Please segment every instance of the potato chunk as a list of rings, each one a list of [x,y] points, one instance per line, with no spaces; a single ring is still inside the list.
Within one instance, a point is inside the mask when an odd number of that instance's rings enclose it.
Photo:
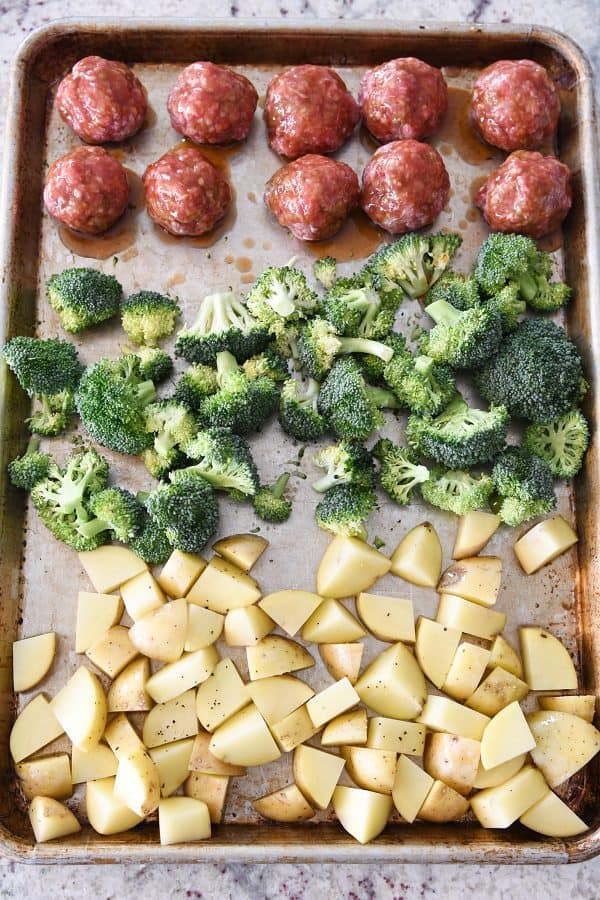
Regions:
[[[150,664],[147,658],[138,658],[129,664],[117,677],[110,686],[107,696],[108,712],[121,712],[148,711],[152,706],[152,701],[146,690],[146,684],[150,676]]]
[[[528,687],[525,683],[503,668],[497,667],[487,676],[466,702],[466,706],[488,716],[494,716],[511,703],[522,699],[528,694]]]
[[[456,560],[476,556],[486,545],[501,524],[501,520],[499,516],[481,510],[473,510],[459,518],[459,522],[452,557]]]
[[[293,767],[294,779],[300,790],[313,807],[320,809],[326,809],[330,802],[335,788],[345,764],[344,759],[301,743],[294,751]]]
[[[279,759],[280,751],[265,722],[254,703],[250,703],[218,727],[212,736],[209,746],[210,752],[216,757],[226,763],[239,766],[258,766]]]
[[[217,824],[221,822],[225,806],[230,777],[226,775],[208,774],[201,772],[191,772],[185,783],[184,788],[185,795],[206,803],[209,813],[211,823]]]
[[[543,774],[551,788],[556,787],[572,776],[591,760],[600,751],[600,733],[594,726],[583,719],[568,713],[553,711],[539,711],[527,715],[527,722],[536,744],[531,753],[533,761]]]
[[[346,746],[341,748],[341,755],[346,763],[346,771],[358,787],[384,794],[391,794],[394,782],[397,756],[395,752],[370,748]]]
[[[149,750],[149,754],[156,767],[159,777],[161,798],[167,797],[174,793],[184,782],[188,776],[190,759],[194,742],[194,738],[188,738],[159,746]]]
[[[477,557],[463,558],[451,566],[444,572],[437,587],[438,592],[456,595],[486,607],[493,606],[496,602],[500,585],[502,569],[502,562],[500,558],[494,556],[486,557]]]
[[[79,559],[90,579],[96,592],[101,593],[110,593],[135,576],[148,569],[147,564],[126,547],[110,544],[91,551],[85,551],[78,554]]]
[[[494,716],[485,728],[481,741],[481,761],[484,769],[492,769],[515,757],[532,750],[536,743],[519,704],[515,701],[508,705]]]
[[[357,597],[356,606],[359,617],[370,632],[379,640],[393,642],[400,641],[414,643],[415,639],[415,628],[413,604],[411,600],[398,597],[385,596],[363,592]]]
[[[563,644],[551,633],[536,626],[527,626],[519,629],[519,636],[526,682],[531,690],[577,690],[577,674],[571,658]]]
[[[532,574],[555,559],[573,546],[578,540],[578,536],[561,516],[553,516],[535,525],[515,543],[514,550],[518,560],[526,574]]]
[[[474,692],[484,673],[490,656],[490,651],[477,645],[465,642],[458,647],[445,680],[442,686],[442,690],[454,699],[464,701]]]
[[[487,640],[493,640],[506,625],[506,614],[483,607],[473,602],[451,594],[441,594],[436,619],[438,623],[467,634]]]
[[[471,799],[471,807],[480,824],[486,828],[494,828],[503,829],[507,828],[548,793],[549,789],[542,774],[530,765],[526,765],[515,775],[499,786],[485,789],[474,795]]]
[[[215,669],[220,657],[214,645],[191,653],[186,653],[178,661],[169,663],[155,673],[148,681],[146,687],[148,693],[156,703],[164,703],[175,698],[184,692],[195,687],[207,679]]]
[[[158,583],[165,593],[175,600],[186,596],[199,576],[206,567],[208,562],[196,554],[186,553],[175,549],[164,565],[158,577]]]
[[[318,729],[314,724],[308,712],[306,703],[292,712],[282,720],[271,725],[271,731],[282,751],[289,752],[293,750],[301,744],[307,741],[317,733]]]
[[[427,696],[427,691],[423,674],[415,658],[401,642],[386,649],[369,665],[355,684],[355,688],[362,701],[375,712],[392,718],[407,719],[415,719],[423,709]]]
[[[139,816],[147,816],[157,808],[160,800],[160,779],[158,770],[152,759],[143,748],[120,756],[117,771],[114,788],[115,796],[119,799],[130,809]]]
[[[65,806],[54,798],[40,796],[35,796],[32,801],[28,811],[29,817],[34,833],[36,841],[40,843],[64,837],[79,832],[82,828],[73,813]]]
[[[209,609],[220,614],[226,614],[229,610],[252,605],[260,598],[261,592],[255,580],[223,558],[216,556],[209,563],[186,596],[187,601]]]
[[[211,835],[211,827],[209,810],[205,803],[190,797],[177,796],[161,800],[159,806],[159,825],[160,841],[162,845],[167,845],[200,841],[209,839]]]
[[[521,662],[516,652],[513,648],[501,635],[497,635],[492,646],[490,658],[488,662],[488,668],[492,669],[500,667],[509,672],[519,679],[522,679],[523,673]]]
[[[145,571],[121,585],[120,590],[123,601],[128,614],[135,622],[162,606],[166,601],[165,595],[153,576],[149,571]]]
[[[365,709],[356,709],[342,714],[336,717],[327,724],[321,735],[321,746],[364,745],[367,741],[367,714]]]
[[[588,830],[588,826],[553,792],[548,792],[545,796],[531,807],[520,817],[519,821],[528,828],[540,834],[552,837],[571,837],[582,833]]]
[[[336,680],[345,677],[354,685],[358,678],[364,647],[363,643],[355,642],[356,643],[324,644],[319,645],[319,653],[330,675]]]
[[[11,729],[9,742],[11,755],[15,763],[19,762],[53,741],[64,733],[64,728],[55,715],[51,705],[42,694],[38,694],[20,712]]]
[[[220,638],[226,618],[222,615],[193,604],[188,604],[188,619],[185,637],[184,650],[190,652],[205,648],[215,643]]]
[[[368,733],[367,746],[375,749],[388,750],[409,755],[421,756],[424,750],[426,730],[424,726],[417,723],[404,721],[383,717],[373,717],[368,720]]]
[[[80,667],[71,677],[67,683],[50,703],[51,710],[74,745],[84,751],[88,751],[98,744],[104,732],[107,716],[107,702],[102,686],[97,676],[84,667]]]
[[[426,744],[423,762],[425,771],[434,778],[444,783],[460,794],[465,796],[469,794],[472,790],[478,769],[481,745],[478,741],[460,736],[442,733],[429,734]]]
[[[290,675],[280,675],[257,680],[247,684],[248,694],[269,726],[279,722],[310,699],[315,693],[312,688],[300,679]]]
[[[275,623],[259,606],[249,606],[230,610],[225,616],[224,631],[225,640],[228,645],[234,647],[239,646],[243,647],[255,645],[274,629]]]
[[[593,695],[567,695],[565,696],[539,696],[538,701],[541,709],[565,712],[578,716],[591,723],[594,718],[596,706],[596,697]]]
[[[317,575],[317,593],[322,596],[338,599],[355,595],[370,588],[378,578],[383,576],[390,570],[391,562],[381,553],[358,538],[338,536],[333,538],[323,556],[320,563]]]
[[[115,679],[138,654],[138,650],[133,644],[130,638],[130,629],[118,625],[111,628],[86,650],[86,657],[111,679]]]
[[[13,687],[15,692],[27,691],[40,682],[48,672],[53,662],[56,650],[56,636],[54,632],[43,634],[13,642]]]
[[[368,843],[380,834],[386,826],[392,809],[392,800],[391,796],[361,789],[342,786],[337,786],[333,794],[332,802],[335,813],[343,828],[362,844]]]
[[[426,821],[436,823],[445,823],[458,820],[466,814],[469,808],[469,801],[451,787],[440,780],[436,780],[430,790],[418,813],[419,818]]]
[[[231,659],[223,659],[218,663],[210,677],[199,686],[197,691],[196,708],[197,714],[201,724],[206,730],[211,732],[246,705],[252,701],[247,688]]]
[[[498,766],[488,770],[484,769],[480,762],[473,787],[477,789],[482,789],[499,786],[511,778],[522,768],[528,755],[524,753]]]
[[[398,812],[407,822],[412,823],[415,819],[434,783],[434,779],[406,756],[402,754],[398,759],[392,793],[393,802]]]
[[[239,568],[245,573],[249,572],[269,545],[269,541],[257,534],[235,534],[219,540],[213,546],[213,550],[225,559]]]
[[[311,699],[307,701],[306,707],[314,726],[318,729],[338,715],[345,712],[360,702],[360,697],[347,678],[343,678],[314,695]]]
[[[465,707],[458,703],[445,697],[429,695],[418,721],[432,730],[458,735],[480,741],[485,728],[489,721],[488,717]]]
[[[442,688],[459,645],[461,635],[460,631],[421,616],[417,621],[416,632],[415,654],[422,671],[425,675],[438,689]]]
[[[130,630],[130,639],[134,647],[141,653],[150,658],[161,662],[172,663],[180,659],[183,653],[186,639],[188,623],[188,605],[185,599],[179,598],[149,611],[144,615],[139,617]]]
[[[310,653],[301,645],[290,639],[278,636],[267,636],[255,645],[246,648],[246,653],[249,673],[252,680],[285,674],[314,666],[314,660]]]
[[[300,590],[282,590],[263,597],[259,602],[259,606],[277,625],[291,637],[295,635],[321,604],[324,599],[316,594]]]
[[[111,594],[101,594],[86,592],[79,592],[78,597],[75,644],[75,652],[83,653],[112,627],[118,624],[122,616],[124,607],[123,602],[120,596]]]
[[[260,815],[271,820],[281,822],[297,822],[312,818],[314,814],[314,810],[306,800],[296,784],[291,784],[253,801],[253,806]]]
[[[111,777],[117,774],[118,760],[110,747],[103,743],[101,743],[86,753],[75,747],[72,748],[72,759],[71,764],[73,785]]]
[[[193,689],[189,689],[178,696],[164,703],[159,703],[151,709],[144,720],[143,731],[143,742],[148,747],[155,747],[198,734],[198,722],[195,705],[195,693]]]
[[[67,798],[73,793],[73,786],[69,756],[65,752],[29,760],[16,765],[15,770],[25,797],[30,800],[37,796],[42,796],[60,800]]]
[[[115,778],[111,777],[88,782],[86,786],[86,813],[91,826],[98,834],[109,835],[120,833],[131,829],[141,822],[142,818],[127,807],[123,801],[114,794]]]
[[[321,603],[305,623],[302,629],[302,637],[306,642],[337,644],[353,642],[365,636],[365,632],[359,622],[339,600],[328,598]]]
[[[442,563],[442,548],[437,534],[431,522],[424,522],[415,527],[405,535],[396,548],[391,558],[391,573],[396,575],[413,584],[425,587],[434,587],[440,578]]]

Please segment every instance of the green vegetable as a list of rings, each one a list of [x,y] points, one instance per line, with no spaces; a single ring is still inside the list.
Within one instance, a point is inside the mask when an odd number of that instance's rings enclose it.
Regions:
[[[63,327],[67,332],[76,333],[89,327],[97,325],[117,315],[122,294],[122,287],[115,277],[90,268],[70,268],[59,273],[53,274],[46,283],[46,292],[50,305],[58,314]]]
[[[385,370],[388,363],[378,357],[367,354],[364,355],[360,354],[355,357],[359,363],[366,378],[374,384],[383,383]],[[397,332],[393,331],[381,342],[392,349],[394,355],[399,354],[408,353],[404,336]]]
[[[153,291],[141,291],[130,296],[122,303],[121,310],[122,327],[130,339],[137,344],[144,344],[151,347],[155,346],[161,338],[171,335],[175,330],[177,318],[181,315],[181,310],[176,301],[169,297]]]
[[[217,504],[212,487],[201,475],[193,471],[185,469],[171,473],[171,483],[162,483],[148,495],[145,505],[150,515],[156,522],[157,526],[163,529],[167,538],[175,548],[185,552],[196,553],[200,552],[217,529],[219,517]]]
[[[324,319],[316,318],[307,324],[301,333],[298,345],[298,354],[303,367],[309,376],[318,380],[322,379],[331,368],[338,355],[358,353],[373,355],[387,363],[392,357],[394,350],[382,343],[363,338],[340,337],[331,323]]]
[[[322,436],[326,429],[326,424],[318,409],[319,383],[313,379],[309,379],[305,391],[301,393],[301,386],[294,378],[290,378],[283,384],[279,404],[279,421],[284,432],[301,441],[313,441]]]
[[[437,363],[431,358],[423,355],[414,357],[408,350],[395,353],[391,361],[385,365],[383,374],[385,380],[396,396],[401,405],[408,407],[414,413],[420,415],[435,415],[442,411],[452,399],[456,389],[452,369],[445,364]]]
[[[275,382],[283,382],[288,378],[289,374],[287,358],[279,353],[273,347],[267,347],[262,354],[252,357],[244,362],[242,367],[247,379],[251,381],[261,377],[266,377]]]
[[[395,445],[388,439],[380,439],[373,449],[373,456],[380,461],[379,482],[384,491],[397,503],[401,505],[406,505],[411,502],[414,489],[428,480],[429,476],[428,468],[418,463],[418,459],[415,453],[409,448]]]
[[[372,277],[366,271],[349,277],[337,278],[323,299],[323,315],[331,324],[339,335],[380,340],[386,338],[393,326],[396,312],[399,304],[388,299],[383,300],[376,288]]]
[[[241,362],[263,351],[272,338],[267,329],[256,322],[242,303],[236,299],[232,292],[212,294],[204,298],[196,321],[190,326],[185,326],[178,334],[175,345],[175,354],[195,364],[215,365],[217,354],[224,351],[230,352]]]
[[[153,435],[153,445],[142,452],[142,459],[147,469],[154,477],[162,479],[173,469],[181,466],[185,460],[182,448],[196,437],[198,425],[194,416],[185,405],[171,398],[157,401],[145,407],[146,431]]]
[[[201,401],[199,413],[202,423],[208,426],[220,426],[230,428],[241,435],[259,430],[271,414],[277,408],[279,397],[276,384],[269,378],[261,376],[250,382],[231,353],[225,351],[217,354],[217,378],[220,389],[214,394],[206,397]]]
[[[169,355],[162,349],[155,347],[140,346],[135,349],[127,348],[127,352],[137,356],[140,361],[139,371],[140,375],[143,380],[150,380],[156,384],[163,382],[171,373],[173,369],[173,361]]]
[[[8,466],[8,472],[11,483],[16,487],[31,492],[34,486],[48,475],[53,461],[49,454],[39,450],[39,438],[32,437],[29,442],[24,454],[12,460]]]
[[[146,516],[140,532],[130,543],[131,550],[149,565],[159,565],[165,563],[173,551],[174,547],[163,528],[150,516]]]
[[[336,485],[343,484],[354,484],[360,487],[372,489],[375,484],[375,471],[372,456],[361,443],[349,441],[342,441],[338,444],[324,447],[313,456],[313,463],[318,467],[326,470],[326,474],[313,484],[313,489],[319,493],[324,493]]]
[[[259,484],[257,469],[249,445],[243,439],[226,428],[210,428],[199,432],[184,448],[186,455],[197,463],[188,470],[197,472],[216,489],[224,490],[235,499],[242,499],[256,495]]]
[[[421,340],[420,345],[422,352],[438,362],[446,363],[455,368],[476,368],[496,352],[502,338],[502,324],[499,313],[483,304],[461,312],[445,301],[439,300],[429,305],[426,310],[436,324]]]
[[[317,260],[313,264],[313,273],[318,282],[327,290],[331,287],[336,277],[337,261],[332,257],[328,256]]]
[[[477,476],[467,471],[453,470],[447,470],[436,466],[431,469],[429,479],[421,485],[421,492],[425,500],[432,505],[444,510],[461,516],[473,510],[485,507],[488,502],[494,488],[492,480],[489,475],[481,474]]]
[[[580,410],[571,410],[547,424],[532,424],[527,427],[524,434],[523,445],[526,450],[539,457],[547,463],[555,477],[568,478],[575,476],[581,468],[589,442],[589,425]]]
[[[365,441],[374,430],[383,426],[384,419],[380,408],[398,408],[398,402],[391,392],[368,385],[363,376],[359,365],[352,357],[342,357],[336,361],[322,385],[318,400],[318,410],[336,436],[341,439]]]
[[[526,311],[526,304],[520,297],[518,286],[514,283],[509,283],[497,293],[485,299],[487,308],[497,312],[500,317],[503,332],[506,334],[515,330],[519,322],[519,317]]]
[[[463,241],[458,234],[427,235],[412,233],[406,235],[384,247],[371,257],[365,268],[370,272],[379,277],[379,288],[384,294],[396,296],[400,302],[403,295],[415,298],[423,296],[440,277]]]
[[[492,471],[492,478],[496,494],[492,502],[492,509],[507,525],[516,526],[532,518],[546,514],[552,510],[556,502],[553,486],[553,480],[551,468],[545,461],[521,447],[510,446],[497,458]]]
[[[216,370],[209,366],[201,364],[191,366],[182,374],[176,385],[174,393],[174,399],[186,405],[190,410],[197,412],[200,408],[203,399],[217,392],[219,386],[218,383]]]
[[[266,521],[277,523],[285,521],[289,518],[292,510],[292,503],[283,496],[286,487],[290,476],[290,473],[283,473],[273,485],[269,486],[261,486],[257,491],[252,500],[255,511],[260,518]]]
[[[127,543],[137,536],[141,528],[143,511],[135,496],[128,491],[118,487],[110,487],[93,494],[88,502],[88,512],[94,517],[78,525],[78,531],[85,538],[94,538],[99,534],[107,532],[110,539]]]
[[[342,484],[331,488],[327,491],[315,509],[315,519],[319,527],[336,535],[356,537],[366,540],[368,536],[365,523],[375,505],[376,500],[374,492],[370,489],[351,484]]]
[[[478,306],[481,301],[478,283],[473,276],[467,276],[454,272],[447,271],[434,283],[425,296],[424,301],[426,306],[441,299],[450,304],[455,308],[462,311]]]
[[[309,288],[304,275],[300,270],[291,266],[276,267],[272,266],[262,272],[252,287],[247,297],[247,306],[250,313],[257,321],[273,335],[279,335],[288,325],[297,325],[315,314],[319,303],[317,295]]]

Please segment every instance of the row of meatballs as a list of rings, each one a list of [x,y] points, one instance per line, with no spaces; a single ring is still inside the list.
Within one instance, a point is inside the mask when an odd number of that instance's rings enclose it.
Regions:
[[[281,224],[303,241],[331,238],[358,202],[375,224],[394,234],[418,229],[432,223],[448,200],[449,178],[441,157],[432,147],[416,139],[434,135],[447,110],[447,88],[440,71],[415,58],[395,59],[365,73],[359,91],[360,109],[338,74],[323,66],[297,66],[276,76],[269,84],[264,106],[270,145],[284,156],[299,157],[275,173],[266,188],[265,202]],[[530,60],[504,61],[491,65],[480,75],[473,92],[471,119],[480,135],[504,149],[539,146],[548,140],[556,127],[561,105],[555,87],[542,67]],[[559,160],[533,152],[513,152],[482,188],[477,199],[489,224],[497,230],[520,231],[537,237],[557,228],[571,203],[569,171]],[[61,114],[81,138],[91,143],[124,139],[140,129],[146,113],[146,98],[140,82],[124,64],[90,56],[79,62],[59,86],[56,99]],[[144,173],[148,213],[154,221],[175,235],[198,235],[212,229],[225,213],[231,199],[231,188],[221,173],[195,147],[180,147],[165,154]],[[253,85],[244,76],[211,63],[195,63],[182,71],[167,100],[174,129],[197,143],[217,144],[243,140],[248,134],[258,99]],[[51,214],[69,227],[88,233],[100,233],[116,221],[127,205],[129,186],[121,164],[99,147],[81,147],[55,162],[48,174],[44,199]],[[338,149],[352,133],[361,115],[373,136],[388,143],[377,151],[364,171],[362,191],[352,168],[321,155]]]

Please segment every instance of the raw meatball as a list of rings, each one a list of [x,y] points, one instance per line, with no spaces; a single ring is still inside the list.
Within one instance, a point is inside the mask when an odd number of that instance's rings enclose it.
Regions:
[[[146,194],[147,213],[152,220],[174,235],[198,236],[210,231],[224,216],[232,200],[231,188],[222,174],[196,147],[182,147],[167,152],[147,168],[143,176]]]
[[[494,230],[504,232],[517,232],[537,238],[552,232],[559,227],[571,207],[572,197],[570,181],[570,171],[567,166],[552,156],[543,157],[539,152],[518,151],[511,154],[490,176],[477,194],[476,203],[481,209],[487,222]]]
[[[264,112],[270,145],[277,153],[293,159],[305,154],[334,152],[342,146],[351,134],[360,118],[360,111],[358,105],[340,77],[331,68],[315,65],[300,65],[287,70],[272,79],[267,89]]]
[[[99,234],[106,230],[118,220],[128,206],[129,188],[125,170],[121,164],[103,148],[80,146],[55,161],[49,169],[44,190],[44,202],[50,215],[73,230],[88,234]]]
[[[485,68],[476,81],[473,90],[470,111],[470,123],[483,140],[506,151],[540,148],[555,132],[560,114],[560,101],[557,89],[542,66],[530,60],[501,60]]]
[[[196,62],[185,68],[180,74],[168,97],[167,106],[173,128],[178,132],[196,143],[207,144],[224,144],[247,139],[259,97],[252,83],[246,78],[230,69],[207,62]]]
[[[420,229],[433,223],[447,202],[449,194],[449,177],[441,157],[431,145],[411,140],[391,142],[378,149],[364,170],[360,205],[371,220],[394,235]]]
[[[56,101],[60,114],[82,140],[91,144],[122,141],[137,133],[143,123],[147,110],[147,102],[142,85],[130,69],[121,62],[107,60],[97,56],[88,56],[76,63],[71,72],[59,84]]]
[[[421,140],[434,134],[440,126],[448,108],[448,93],[446,84],[439,70],[416,58],[408,57],[391,60],[365,73],[362,79],[359,91],[359,101],[365,125],[374,137],[383,142],[407,139]]]
[[[273,175],[267,185],[264,197],[265,204],[282,226],[288,229],[299,239],[309,241],[328,239],[337,232],[351,211],[357,206],[360,192],[358,179],[354,171],[346,164],[323,156],[311,154],[302,157],[284,166]]]

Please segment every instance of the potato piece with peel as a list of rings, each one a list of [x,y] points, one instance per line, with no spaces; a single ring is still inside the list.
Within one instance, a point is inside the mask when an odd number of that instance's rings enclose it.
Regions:
[[[249,572],[269,545],[269,541],[257,534],[236,534],[221,539],[213,545],[213,550],[229,562],[241,569],[245,573]]]
[[[339,600],[329,598],[324,600],[306,622],[302,630],[302,639],[309,642],[331,644],[350,643],[364,637],[366,633],[358,621]]]
[[[152,659],[162,662],[171,663],[180,659],[184,651],[188,622],[188,605],[185,599],[180,598],[160,606],[137,620],[131,628],[129,633],[131,642],[137,651]]]
[[[306,704],[307,711],[316,729],[320,728],[337,716],[345,712],[360,702],[360,698],[356,691],[347,678],[342,678],[313,696]]]
[[[354,685],[358,678],[364,647],[363,643],[355,642],[356,643],[324,644],[319,645],[319,653],[330,675],[336,680],[346,677]]]
[[[187,627],[185,636],[184,651],[191,652],[205,648],[215,643],[220,637],[224,627],[225,619],[223,615],[193,604],[188,604],[187,612],[188,616]]]
[[[195,705],[195,690],[189,689],[166,703],[159,703],[151,709],[145,718],[143,728],[143,743],[148,747],[154,747],[196,735],[198,731],[198,722]]]
[[[398,812],[407,822],[412,823],[415,819],[434,783],[434,779],[406,756],[402,754],[398,759],[392,793],[393,802]]]
[[[369,665],[355,684],[355,688],[363,703],[380,715],[403,719],[415,719],[422,712],[427,696],[427,691],[423,674],[415,658],[404,644],[398,643],[386,649]]]
[[[337,786],[333,794],[332,803],[334,811],[342,827],[358,841],[362,844],[368,843],[380,834],[386,826],[392,810],[392,798],[388,795],[345,786]]]
[[[302,821],[312,818],[315,812],[296,785],[293,783],[253,801],[254,809],[264,818],[279,822],[295,822]]]
[[[229,610],[252,605],[260,599],[261,593],[256,581],[237,567],[219,556],[215,556],[209,563],[186,596],[187,602],[208,608],[217,613],[226,614]]]
[[[552,561],[572,547],[578,540],[578,536],[568,523],[560,516],[553,516],[535,525],[514,544],[514,550],[518,560],[525,573],[529,575],[535,572]]]
[[[142,657],[134,660],[118,675],[109,688],[107,696],[108,712],[122,712],[147,711],[152,708],[152,701],[146,690],[146,684],[150,676],[150,664],[148,659]]]
[[[550,791],[545,796],[526,811],[519,819],[520,823],[530,829],[545,836],[566,838],[578,835],[588,830],[586,823],[569,808],[557,795]]]
[[[138,654],[138,650],[131,642],[129,629],[123,626],[118,625],[111,628],[86,650],[86,655],[90,661],[111,679],[115,679]]]
[[[526,719],[536,744],[531,753],[533,761],[540,770],[552,788],[561,784],[587,764],[600,751],[600,732],[591,724],[579,717],[568,713],[553,711],[538,711],[527,715]]]
[[[157,767],[145,749],[138,750],[119,756],[119,761],[114,788],[115,795],[130,809],[138,815],[146,817],[157,808],[160,800],[160,779]]]
[[[167,664],[157,671],[148,681],[146,687],[148,693],[156,703],[164,703],[175,698],[184,692],[195,687],[207,679],[215,669],[219,659],[219,655],[214,645],[191,653],[185,653],[179,660]]]
[[[320,738],[322,746],[364,745],[367,741],[367,712],[363,708],[344,713],[336,717],[328,723],[322,733]]]
[[[442,686],[442,690],[454,699],[464,701],[471,695],[477,687],[485,671],[490,655],[490,651],[477,645],[465,642],[458,647],[445,680]]]
[[[121,585],[120,592],[127,612],[131,619],[135,622],[165,604],[166,598],[161,588],[149,571],[145,571]]]
[[[446,679],[460,642],[461,632],[422,616],[417,619],[416,631],[415,656],[424,675],[440,690]]]
[[[367,746],[375,749],[388,750],[409,755],[421,756],[424,750],[426,731],[425,727],[414,722],[410,722],[383,717],[373,717],[368,720],[368,733]]]
[[[211,754],[226,763],[238,766],[256,766],[265,764],[279,758],[281,753],[266,724],[254,703],[250,703],[218,727],[212,736],[209,746]]]
[[[104,835],[111,835],[127,831],[139,824],[144,819],[126,806],[121,799],[116,796],[114,790],[115,778],[111,777],[88,782],[86,786],[86,814],[92,828],[98,833]]]
[[[502,570],[502,560],[498,557],[493,556],[483,557],[476,556],[462,559],[456,562],[444,572],[438,584],[437,589],[439,593],[453,594],[486,607],[492,607],[496,602],[500,585]]]
[[[531,690],[576,690],[578,686],[576,670],[570,655],[560,640],[549,632],[537,626],[526,626],[519,629],[519,637],[526,682]]]
[[[322,603],[323,598],[316,594],[300,590],[283,590],[265,596],[259,601],[258,606],[284,631],[291,637],[295,635]]]
[[[42,694],[38,694],[20,712],[11,729],[9,742],[10,750],[13,759],[16,764],[31,755],[63,734],[64,728],[56,717],[50,704]]]
[[[301,792],[311,805],[317,809],[326,809],[330,802],[342,771],[345,765],[345,759],[301,743],[294,751],[293,766],[294,780]]]
[[[515,650],[501,635],[497,635],[491,648],[491,653],[487,668],[492,669],[499,667],[509,672],[519,679],[523,679],[523,672],[520,660]]]
[[[516,774],[500,785],[482,790],[475,794],[471,799],[471,807],[480,824],[486,828],[492,828],[503,829],[507,828],[548,793],[549,789],[541,772],[530,765],[526,765]]]
[[[431,522],[423,522],[410,530],[400,542],[391,557],[391,573],[400,577],[412,584],[425,587],[435,587],[440,577],[442,569],[442,548],[437,534]]]
[[[230,646],[239,646],[243,647],[255,645],[274,629],[276,623],[257,606],[250,606],[230,610],[225,616],[224,635],[226,643]]]
[[[346,746],[341,748],[340,753],[346,764],[346,771],[358,787],[384,794],[391,794],[394,782],[397,757],[396,752],[363,747]]]
[[[578,716],[591,723],[594,718],[596,706],[596,697],[593,695],[567,695],[565,696],[540,696],[538,700],[540,708],[544,710],[552,710],[566,712]]]
[[[191,772],[185,782],[184,789],[185,795],[206,803],[209,813],[211,823],[219,824],[222,820],[230,777],[226,775],[218,775],[199,772]]]
[[[480,761],[475,781],[473,787],[478,790],[488,788],[499,786],[516,774],[524,765],[528,754],[522,754],[496,767],[487,770],[483,768]]]
[[[466,706],[490,717],[494,716],[511,703],[522,700],[529,692],[528,685],[503,668],[497,667],[488,675],[474,692],[466,701]]]
[[[108,724],[104,734],[104,738],[112,751],[117,758],[119,760],[130,754],[146,749],[137,732],[125,714],[119,714],[112,719]]]
[[[448,627],[470,635],[492,641],[506,625],[506,614],[486,608],[463,598],[450,594],[441,594],[436,617],[437,622]]]
[[[314,666],[314,660],[311,654],[301,645],[290,639],[278,636],[267,636],[253,646],[245,647],[250,678],[253,680],[285,674]]]
[[[75,648],[76,653],[83,653],[112,627],[118,624],[123,614],[124,606],[120,595],[79,592],[78,597],[76,625]]]
[[[12,648],[13,654],[13,687],[15,692],[28,691],[42,680],[48,672],[53,662],[56,650],[56,636],[54,632],[47,633],[13,642]]]
[[[356,604],[357,612],[361,620],[369,631],[379,640],[393,642],[401,641],[411,643],[415,642],[415,628],[413,604],[410,599],[372,594],[363,592],[357,597]]]
[[[111,777],[117,774],[118,760],[110,747],[103,743],[99,744],[88,752],[81,751],[76,747],[72,747],[71,768],[73,785]]]
[[[126,547],[110,544],[91,551],[83,551],[78,554],[79,559],[92,583],[95,591],[99,593],[110,593],[135,576],[148,569],[147,564]]]
[[[28,811],[29,818],[37,844],[65,837],[80,831],[82,827],[73,813],[65,806],[57,800],[49,797],[37,796],[32,799]]]
[[[318,729],[314,724],[308,712],[306,704],[292,712],[282,720],[270,726],[273,735],[282,751],[289,752],[312,737],[317,733]]]
[[[499,516],[480,510],[473,510],[459,518],[459,522],[452,554],[452,558],[456,560],[476,556],[486,545],[501,524],[501,520]]]
[[[164,592],[173,599],[178,599],[186,596],[197,579],[207,566],[207,561],[200,556],[175,549],[164,565],[158,577],[158,583]]]
[[[189,773],[189,764],[194,742],[194,738],[187,738],[182,740],[163,745],[149,750],[149,754],[156,767],[159,777],[161,799],[169,796],[175,792],[184,782],[187,778]]]
[[[370,588],[376,580],[386,574],[391,568],[391,561],[378,551],[358,538],[338,536],[333,537],[322,558],[317,573],[317,593],[322,596],[338,599],[355,595]]]
[[[204,729],[211,732],[251,701],[246,685],[239,674],[232,660],[223,658],[216,666],[212,674],[198,688],[196,698],[196,709],[198,717]]]
[[[532,750],[536,743],[518,702],[515,701],[507,705],[491,719],[484,731],[481,741],[481,763],[486,770],[494,768],[515,757]]]
[[[50,706],[52,712],[74,745],[85,751],[92,749],[100,740],[104,732],[107,716],[107,704],[103,688],[97,676],[82,666],[71,677],[67,683],[51,701]]]
[[[417,721],[434,731],[445,732],[480,741],[484,731],[489,721],[488,717],[465,707],[458,703],[445,697],[429,695]]]
[[[233,765],[226,763],[212,755],[210,751],[210,742],[212,738],[210,733],[202,731],[196,735],[193,746],[189,766],[190,771],[209,775],[242,776],[246,774],[246,768],[242,766]]]
[[[211,825],[208,807],[203,801],[188,797],[178,796],[161,800],[158,808],[159,814],[159,832],[161,845],[168,845],[206,840],[211,837]]]
[[[452,734],[440,733],[428,734],[423,761],[425,771],[435,779],[442,782],[455,791],[464,796],[468,795],[472,790],[478,769],[480,757],[480,745],[479,741]]]
[[[30,800],[37,796],[48,797],[59,800],[69,797],[73,792],[73,784],[69,757],[65,752],[22,762],[15,765],[15,771],[20,781],[24,796]]]
[[[302,680],[291,675],[273,676],[248,683],[246,687],[249,695],[268,725],[279,722],[314,696],[314,690]]]
[[[435,780],[429,792],[418,813],[418,818],[433,823],[445,823],[455,821],[463,817],[469,809],[469,801],[450,786],[439,780]]]

